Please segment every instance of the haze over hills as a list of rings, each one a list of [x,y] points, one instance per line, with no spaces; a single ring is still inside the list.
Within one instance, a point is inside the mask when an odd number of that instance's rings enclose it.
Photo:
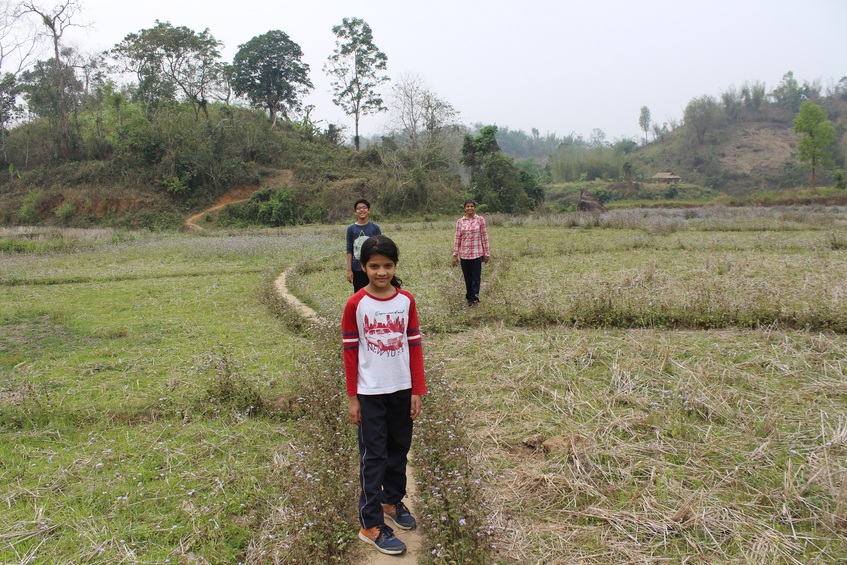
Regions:
[[[540,164],[551,166],[566,149],[576,145],[600,159],[618,160],[607,168],[597,169],[598,173],[585,175],[591,167],[586,165],[571,178],[556,178],[554,167],[553,181],[574,181],[581,175],[586,180],[600,179],[615,180],[624,174],[620,171],[615,172],[622,162],[631,162],[633,180],[645,180],[658,172],[673,172],[682,177],[682,182],[701,185],[729,194],[745,194],[754,191],[800,187],[808,182],[808,171],[802,168],[796,152],[798,137],[794,130],[794,118],[801,99],[813,101],[824,109],[836,129],[836,142],[831,148],[835,166],[821,171],[823,183],[832,182],[831,171],[844,168],[847,161],[847,79],[842,79],[839,87],[826,95],[815,95],[790,102],[763,98],[756,107],[726,93],[721,100],[705,96],[691,102],[696,103],[705,100],[714,104],[702,125],[702,135],[698,136],[693,123],[656,124],[638,140],[623,140],[607,141],[599,130],[594,131],[595,138],[543,136],[505,129],[498,131],[498,140],[503,151],[520,159],[533,158]]]
[[[479,124],[470,129],[445,119],[428,128],[413,131],[399,129],[372,141],[359,152],[340,142],[337,129],[320,127],[307,119],[269,124],[267,111],[212,102],[199,109],[195,100],[166,100],[152,107],[124,92],[80,93],[67,130],[61,130],[50,97],[41,99],[27,120],[4,131],[2,169],[10,173],[0,177],[0,224],[88,226],[103,225],[173,229],[232,189],[247,193],[258,191],[249,203],[226,208],[221,213],[232,227],[342,221],[350,215],[346,205],[360,195],[374,199],[384,213],[398,216],[451,213],[460,199],[472,195],[491,211],[522,214],[538,207],[551,212],[569,210],[574,202],[543,198],[544,188],[597,180],[607,183],[606,193],[620,200],[644,197],[627,193],[622,183],[645,183],[658,172],[674,172],[702,198],[711,194],[744,195],[755,191],[802,188],[810,177],[798,158],[793,120],[802,102],[813,102],[825,110],[837,136],[831,147],[834,166],[818,169],[818,186],[832,186],[847,158],[847,77],[823,93],[819,85],[798,82],[789,71],[777,88],[767,93],[759,82],[725,92],[720,99],[706,95],[692,100],[682,121],[660,124],[647,120],[643,139],[608,139],[597,129],[589,137],[545,135],[503,128],[496,131],[497,144],[505,158],[487,162],[490,146],[473,159],[474,136],[491,127]],[[503,199],[508,183],[515,183],[511,204]],[[673,191],[653,196],[675,199]]]

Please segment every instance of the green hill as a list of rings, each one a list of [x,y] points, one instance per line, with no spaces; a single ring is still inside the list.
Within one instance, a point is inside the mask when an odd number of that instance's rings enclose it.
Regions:
[[[808,173],[801,168],[796,153],[798,136],[793,131],[794,112],[771,105],[761,109],[741,111],[732,120],[722,115],[707,131],[701,144],[688,126],[683,125],[645,146],[637,149],[633,154],[637,169],[645,180],[657,172],[672,171],[682,177],[683,181],[710,187],[730,195],[740,195],[762,190],[772,190],[798,187],[808,183]],[[847,100],[842,98],[824,98],[817,101],[828,113],[829,120],[835,124],[842,139],[847,129]],[[843,168],[845,159],[845,147],[837,148],[836,163]],[[824,184],[832,182],[832,173],[824,170]]]
[[[84,99],[74,113],[67,147],[50,112],[3,131],[0,185],[0,225],[106,226],[171,230],[180,228],[186,219],[207,209],[233,190],[251,196],[205,219],[233,227],[345,221],[349,216],[349,204],[362,195],[374,201],[376,218],[430,217],[457,213],[463,198],[475,196],[484,212],[560,212],[574,209],[580,190],[587,189],[608,205],[680,205],[709,203],[805,203],[842,204],[847,202],[847,191],[805,193],[809,174],[798,159],[793,120],[799,103],[808,99],[823,107],[835,128],[837,140],[831,148],[834,166],[817,170],[819,187],[842,184],[847,152],[847,83],[843,81],[824,96],[817,90],[797,87],[789,98],[778,88],[769,96],[724,95],[721,100],[706,96],[691,101],[681,122],[655,126],[647,144],[628,139],[607,142],[603,137],[557,136],[495,128],[497,141],[484,149],[507,157],[465,166],[470,151],[491,132],[491,127],[448,124],[427,133],[425,144],[397,133],[384,136],[360,152],[339,143],[339,128],[331,124],[322,130],[307,119],[300,122],[280,120],[270,125],[263,111],[213,102],[202,115],[187,101],[173,101],[150,112],[140,103],[116,97]],[[508,184],[532,187],[532,198],[518,208],[504,205],[502,197]],[[673,172],[680,181],[669,184],[650,181],[656,173]],[[776,191],[777,195],[755,196]]]

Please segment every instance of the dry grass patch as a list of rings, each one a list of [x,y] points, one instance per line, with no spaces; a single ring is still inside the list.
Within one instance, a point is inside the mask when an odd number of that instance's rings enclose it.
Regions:
[[[845,445],[847,400],[844,362],[847,342],[844,336],[770,331],[740,332],[579,331],[562,329],[532,331],[483,329],[438,339],[437,349],[445,356],[446,378],[456,384],[477,466],[499,478],[488,483],[485,492],[501,536],[502,558],[524,562],[567,563],[654,562],[692,558],[703,561],[762,563],[785,562],[829,562],[847,557],[844,539],[847,469]]]

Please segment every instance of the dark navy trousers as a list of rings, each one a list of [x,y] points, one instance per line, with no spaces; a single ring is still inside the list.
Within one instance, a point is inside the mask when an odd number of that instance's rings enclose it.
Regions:
[[[461,259],[460,262],[466,286],[466,300],[470,303],[479,301],[480,284],[481,278],[483,258],[481,257],[474,259]]]
[[[361,527],[370,528],[385,523],[381,503],[395,504],[405,497],[407,481],[406,474],[407,456],[411,446],[413,423],[410,416],[411,404],[411,388],[393,393],[376,395],[358,395],[361,412],[361,423],[358,433],[358,441],[360,456],[360,476],[361,492],[359,506]]]

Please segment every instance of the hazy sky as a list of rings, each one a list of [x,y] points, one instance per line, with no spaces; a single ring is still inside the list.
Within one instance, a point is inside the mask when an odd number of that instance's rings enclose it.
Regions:
[[[640,107],[647,105],[655,122],[681,120],[685,106],[693,98],[708,94],[717,96],[730,87],[760,80],[770,92],[790,69],[800,82],[819,80],[825,89],[847,74],[847,0],[525,0],[422,0],[415,2],[400,0],[143,0],[121,3],[110,0],[83,0],[80,23],[92,23],[91,29],[70,31],[68,41],[86,52],[110,48],[130,33],[155,26],[155,19],[201,31],[207,27],[213,36],[224,43],[223,58],[230,62],[239,45],[274,28],[284,31],[302,48],[316,90],[304,101],[315,106],[312,118],[346,125],[352,135],[352,120],[331,103],[330,80],[321,69],[336,45],[331,29],[345,17],[361,17],[372,27],[375,45],[388,56],[388,73],[393,79],[405,73],[420,75],[434,93],[456,107],[464,124],[483,123],[543,133],[590,135],[595,127],[604,131],[608,139],[639,136]],[[386,114],[364,117],[360,125],[363,136],[384,131]],[[388,98],[390,85],[383,87],[383,98]]]

